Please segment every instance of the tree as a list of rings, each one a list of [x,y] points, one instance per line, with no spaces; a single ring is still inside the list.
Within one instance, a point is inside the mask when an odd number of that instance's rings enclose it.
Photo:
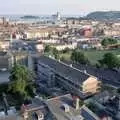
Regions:
[[[45,52],[50,52],[51,50],[51,49],[50,45],[46,45],[44,51]]]
[[[74,63],[75,62],[82,64],[88,64],[89,62],[87,58],[84,54],[84,53],[77,50],[74,50],[71,55],[71,59]]]
[[[34,87],[33,87],[32,83],[33,85],[34,76],[33,71],[32,73],[29,69],[28,71],[28,68],[22,65],[15,64],[11,71],[10,78],[9,91],[10,91],[15,94],[18,94],[24,97],[24,98],[31,97],[31,91],[33,92]]]
[[[52,52],[55,58],[55,59],[59,59],[60,58],[59,55],[59,51],[55,48],[53,48]]]
[[[119,68],[120,66],[120,60],[117,56],[112,53],[106,53],[103,57],[103,59],[98,61],[100,62],[99,63],[103,66],[105,65],[106,66],[111,69],[114,68]]]
[[[62,50],[63,53],[67,53],[71,50],[68,48],[64,48],[66,49]]]
[[[102,40],[101,44],[106,47],[106,46],[114,44],[117,44],[117,40],[112,38],[106,38]]]
[[[5,93],[9,92],[7,91],[8,87],[8,84],[5,83],[1,84],[0,85],[0,96],[2,96],[3,91]]]

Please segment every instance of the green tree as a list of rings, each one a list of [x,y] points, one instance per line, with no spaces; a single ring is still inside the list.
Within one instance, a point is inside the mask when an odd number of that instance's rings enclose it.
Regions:
[[[0,96],[2,96],[3,91],[5,93],[9,92],[7,91],[8,89],[8,84],[5,83],[1,84],[0,85]]]
[[[55,58],[55,59],[59,59],[60,58],[59,53],[59,51],[55,48],[53,48],[52,52]]]
[[[33,97],[31,95],[31,91],[33,92],[34,87],[33,86],[34,75],[33,72],[32,72],[26,67],[25,66],[16,64],[16,66],[15,64],[11,71],[10,78],[9,91],[10,91],[15,94],[19,94],[25,98],[29,97]]]
[[[106,47],[106,46],[114,44],[117,44],[117,40],[112,38],[104,38],[101,43],[102,45]]]
[[[112,69],[113,68],[119,68],[120,66],[120,60],[115,54],[111,53],[106,53],[103,57],[103,59],[98,61],[100,62],[99,63],[103,66],[105,66]]]
[[[46,45],[44,51],[45,52],[50,52],[51,50],[51,49],[50,45]]]
[[[75,62],[82,64],[88,64],[89,62],[87,58],[84,54],[83,52],[76,50],[74,50],[71,55],[71,59],[74,63]]]
[[[62,50],[62,53],[67,53],[71,50],[68,48],[64,48],[66,49]]]

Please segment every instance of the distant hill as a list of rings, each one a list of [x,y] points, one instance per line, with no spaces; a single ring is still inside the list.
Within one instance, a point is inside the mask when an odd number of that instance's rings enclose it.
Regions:
[[[87,15],[86,18],[90,19],[103,20],[120,20],[120,11],[106,11],[108,12],[100,11],[96,11],[98,12],[93,12]]]
[[[39,17],[37,16],[28,15],[26,16],[21,17],[21,19],[39,19]]]

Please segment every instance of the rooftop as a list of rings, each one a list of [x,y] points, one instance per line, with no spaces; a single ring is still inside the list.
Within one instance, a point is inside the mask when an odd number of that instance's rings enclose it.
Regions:
[[[8,52],[0,52],[0,69],[4,69],[4,68],[8,69],[9,65],[9,57],[7,53]]]
[[[4,52],[0,51],[0,56],[4,56],[7,55],[7,52]]]
[[[76,118],[74,117],[80,116],[80,110],[76,110],[72,105],[73,99],[72,101],[72,96],[69,94],[65,95],[60,97],[58,97],[51,99],[47,100],[47,102],[46,102],[48,106],[48,107],[50,110],[54,115],[57,119],[58,120],[70,120],[72,118]],[[62,108],[62,107],[65,103],[66,104],[69,106],[70,110],[70,112],[65,112]]]
[[[93,76],[88,74],[83,71],[82,71],[71,66],[64,63],[48,57],[42,56],[39,58],[39,62],[40,62],[46,65],[52,69],[53,71],[54,69],[54,72],[58,73],[58,74],[63,76],[68,79],[72,81],[70,82],[76,82],[76,84],[81,84],[87,79],[90,77],[95,77]]]
[[[92,111],[85,106],[84,105],[80,108],[77,110],[73,107],[73,99],[71,95],[70,94],[66,94],[66,95],[61,96],[47,100],[46,103],[48,106],[48,107],[53,114],[57,119],[58,120],[100,120]],[[64,111],[62,107],[64,105],[70,106],[69,107],[69,111],[67,112]]]
[[[44,104],[45,105],[42,100],[38,98],[34,98],[32,101],[32,104],[26,105],[24,106],[26,111],[34,111],[44,108]]]

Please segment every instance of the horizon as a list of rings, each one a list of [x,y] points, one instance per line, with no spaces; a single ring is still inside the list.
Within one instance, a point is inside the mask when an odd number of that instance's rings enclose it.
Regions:
[[[13,13],[7,14],[2,14],[4,13],[1,14],[0,12],[0,16],[28,16],[26,15],[31,16],[50,16],[57,13],[58,12],[60,12],[60,13],[62,16],[77,16],[82,17],[86,16],[91,13],[98,12],[120,12],[120,10],[98,10],[100,11],[95,10],[97,11],[92,11],[87,13],[83,15],[79,14],[67,14],[63,13],[65,14],[61,13],[60,11],[56,11],[55,12],[51,14],[47,13],[45,14],[41,14],[27,13],[23,13],[13,14],[15,13],[11,14]]]

